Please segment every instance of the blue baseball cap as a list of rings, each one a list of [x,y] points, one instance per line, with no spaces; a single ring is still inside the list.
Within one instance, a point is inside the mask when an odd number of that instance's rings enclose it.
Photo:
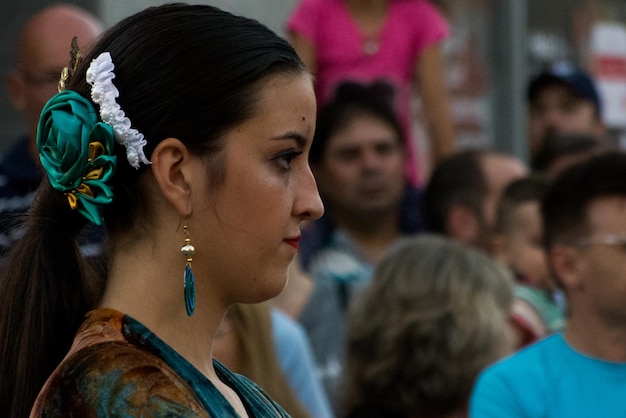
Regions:
[[[578,68],[568,63],[557,63],[544,70],[532,78],[528,86],[527,97],[529,102],[533,102],[545,86],[556,83],[568,86],[574,94],[578,97],[592,102],[598,114],[601,114],[602,107],[599,93],[592,78],[585,72]]]

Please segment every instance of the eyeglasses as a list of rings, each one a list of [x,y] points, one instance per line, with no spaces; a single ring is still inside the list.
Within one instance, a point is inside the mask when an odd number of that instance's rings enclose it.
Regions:
[[[572,245],[583,248],[592,246],[597,245],[602,245],[616,247],[620,247],[620,250],[626,252],[626,236],[611,234],[605,234],[607,235],[602,235],[591,238],[584,238],[573,242]]]

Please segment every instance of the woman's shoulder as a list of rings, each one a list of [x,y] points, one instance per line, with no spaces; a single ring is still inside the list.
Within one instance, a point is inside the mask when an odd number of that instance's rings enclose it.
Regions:
[[[342,13],[344,6],[340,0],[300,0],[294,7],[287,20],[287,29],[300,34],[304,29],[319,30],[324,29],[317,27],[321,19],[326,22],[331,21],[345,17],[345,13]]]
[[[105,338],[89,338],[89,343],[85,343],[84,334],[89,331],[94,332],[93,328],[83,326],[71,351],[50,377],[38,397],[33,411],[35,416],[44,416],[55,417],[66,416],[79,410],[84,411],[86,416],[99,416],[104,411],[124,412],[133,416],[141,416],[143,412],[161,411],[166,414],[187,417],[206,417],[204,410],[187,384],[158,357],[120,338],[111,338],[111,333]]]
[[[420,25],[427,24],[436,28],[438,28],[442,25],[447,27],[447,19],[439,7],[431,2],[424,0],[396,0],[391,4],[397,15],[401,15],[407,17],[419,19]]]
[[[176,373],[161,359],[155,355],[143,349],[125,341],[105,341],[89,345],[71,353],[60,365],[54,373],[61,378],[67,380],[91,381],[95,379],[103,383],[119,385],[135,384],[139,382],[155,382],[165,379],[175,381],[180,379]]]
[[[297,15],[302,13],[319,12],[326,11],[331,7],[335,7],[338,0],[299,0],[295,5],[292,11],[292,16],[293,14]]]

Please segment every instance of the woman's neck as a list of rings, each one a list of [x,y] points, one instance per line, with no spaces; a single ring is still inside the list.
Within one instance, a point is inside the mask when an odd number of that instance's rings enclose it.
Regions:
[[[103,298],[99,306],[115,309],[131,316],[143,324],[196,367],[202,373],[212,380],[216,377],[212,362],[212,346],[214,336],[228,307],[207,299],[212,292],[206,288],[210,285],[204,281],[196,279],[196,310],[191,318],[186,314],[183,287],[183,272],[185,264],[180,255],[180,251],[169,248],[160,249],[148,245],[128,246],[119,251],[114,251]]]
[[[387,9],[390,0],[345,0],[347,6],[350,12],[354,15],[362,15],[377,16],[384,15]]]
[[[346,5],[350,14],[357,23],[364,33],[378,33],[383,26],[387,16],[389,1],[387,0],[346,0]]]

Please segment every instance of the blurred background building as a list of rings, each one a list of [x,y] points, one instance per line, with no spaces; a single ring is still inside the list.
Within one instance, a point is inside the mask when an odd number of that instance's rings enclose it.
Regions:
[[[547,64],[557,61],[569,61],[582,67],[594,75],[603,94],[604,116],[613,139],[626,145],[626,2],[622,0],[431,0],[442,9],[451,24],[452,36],[445,44],[446,76],[451,95],[458,142],[463,147],[492,145],[526,159],[526,109],[525,90],[529,77]],[[18,28],[25,19],[39,9],[55,2],[47,0],[4,0],[0,13],[0,74],[3,80],[0,89],[0,154],[24,130],[19,114],[12,109],[4,81],[7,72],[15,61],[15,41]],[[284,35],[284,23],[296,0],[195,0],[194,2],[209,3],[237,13],[256,18]],[[94,12],[109,26],[127,15],[149,6],[168,2],[160,0],[65,0]]]

